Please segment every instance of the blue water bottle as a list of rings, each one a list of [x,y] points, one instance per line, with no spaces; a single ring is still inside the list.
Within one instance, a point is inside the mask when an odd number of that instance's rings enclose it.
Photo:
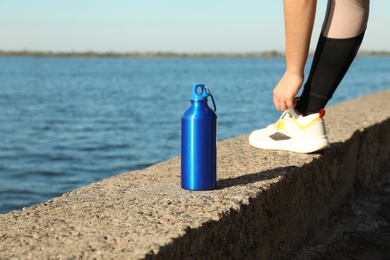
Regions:
[[[181,188],[189,190],[208,190],[215,189],[216,185],[216,164],[217,124],[217,117],[215,113],[216,109],[214,99],[209,90],[204,84],[195,84],[192,89],[191,96],[191,106],[183,113],[181,121]],[[210,108],[207,103],[209,97],[211,97],[214,109]]]

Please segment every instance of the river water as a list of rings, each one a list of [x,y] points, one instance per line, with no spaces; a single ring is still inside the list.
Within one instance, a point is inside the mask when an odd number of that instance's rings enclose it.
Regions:
[[[218,124],[218,139],[222,140],[248,133],[256,128],[264,127],[278,119],[280,112],[274,110],[271,91],[284,71],[284,60],[280,58],[151,58],[144,59],[128,58],[70,58],[0,57],[0,213],[4,213],[43,201],[88,184],[116,174],[143,168],[180,155],[180,119],[183,112],[190,104],[190,93],[193,83],[205,83],[211,89],[217,106]],[[358,57],[353,64],[329,105],[390,88],[390,57]]]

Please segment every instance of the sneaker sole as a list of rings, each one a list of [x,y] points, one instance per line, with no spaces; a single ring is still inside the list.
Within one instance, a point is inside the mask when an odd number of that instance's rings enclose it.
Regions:
[[[249,137],[249,143],[253,146],[257,148],[264,149],[278,150],[282,150],[300,153],[311,153],[329,148],[330,144],[326,135],[320,136],[310,138],[300,139],[295,138],[286,140],[274,141],[260,141],[253,138]]]

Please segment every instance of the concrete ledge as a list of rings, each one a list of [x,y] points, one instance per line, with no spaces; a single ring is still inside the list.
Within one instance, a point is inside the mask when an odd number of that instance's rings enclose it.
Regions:
[[[246,135],[218,143],[218,189],[214,191],[193,192],[180,189],[180,157],[141,170],[118,175],[76,190],[42,204],[0,215],[0,258],[23,258],[38,259],[51,258],[168,259],[222,259],[269,259],[288,258],[316,232],[344,202],[349,194],[356,188],[365,189],[384,172],[390,168],[390,90],[366,96],[328,108],[325,118],[332,147],[320,154],[298,154],[286,152],[254,149],[248,144]]]

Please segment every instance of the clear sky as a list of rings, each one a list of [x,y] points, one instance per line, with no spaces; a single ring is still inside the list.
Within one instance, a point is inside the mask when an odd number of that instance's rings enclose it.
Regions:
[[[255,52],[273,50],[284,51],[283,0],[144,0],[17,0],[0,0],[0,50],[72,51],[125,52],[159,51],[188,52]],[[373,0],[371,4],[370,19],[366,35],[361,50],[383,50],[390,51],[390,0]],[[314,49],[325,12],[327,0],[318,0],[317,14],[311,49]]]

